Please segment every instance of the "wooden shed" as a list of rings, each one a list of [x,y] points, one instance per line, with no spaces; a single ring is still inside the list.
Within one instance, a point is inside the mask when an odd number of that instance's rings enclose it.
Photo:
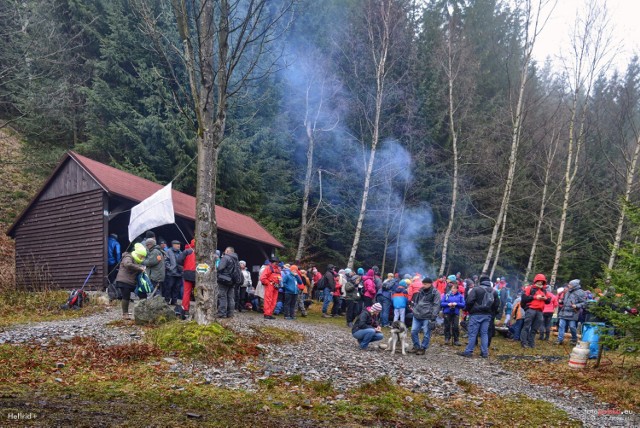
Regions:
[[[127,233],[131,208],[164,186],[98,162],[71,151],[66,153],[46,182],[7,232],[15,241],[16,280],[21,286],[36,288],[41,283],[47,283],[62,288],[76,288],[80,286],[94,265],[98,268],[88,284],[93,290],[106,286],[107,266],[107,238],[110,233],[117,233],[123,252],[130,245]],[[253,271],[254,282],[257,278],[257,269],[276,249],[283,248],[282,244],[251,217],[217,206],[216,213],[218,228],[218,249],[233,246],[241,259],[247,261],[247,267]],[[195,197],[173,190],[172,194],[176,223],[153,229],[158,239],[163,238],[169,243],[176,238],[182,242],[193,237],[195,228]]]

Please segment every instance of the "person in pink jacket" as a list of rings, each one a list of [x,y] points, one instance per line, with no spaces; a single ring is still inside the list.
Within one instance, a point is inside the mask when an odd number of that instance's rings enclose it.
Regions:
[[[373,269],[368,269],[367,274],[363,277],[364,283],[363,281],[364,287],[363,294],[364,306],[365,308],[373,305],[373,301],[377,292],[375,283],[374,279],[375,277],[375,273]]]
[[[558,302],[557,295],[553,294],[553,292],[549,291],[552,297],[549,303],[545,304],[543,311],[543,323],[542,327],[540,331],[539,340],[549,340],[551,330],[551,326],[553,315],[555,311],[558,306]]]

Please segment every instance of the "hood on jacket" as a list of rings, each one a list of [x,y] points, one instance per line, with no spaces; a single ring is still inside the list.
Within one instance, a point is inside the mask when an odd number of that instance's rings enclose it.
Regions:
[[[185,250],[188,249],[194,249],[195,251],[195,239],[192,239],[189,244],[186,244],[185,246]]]
[[[538,281],[542,281],[543,283],[544,286],[545,284],[546,286],[547,282],[546,278],[544,274],[538,274],[534,277],[533,284],[534,284]]]
[[[366,277],[373,278],[374,278],[375,274],[374,270],[373,269],[369,269],[367,272]]]

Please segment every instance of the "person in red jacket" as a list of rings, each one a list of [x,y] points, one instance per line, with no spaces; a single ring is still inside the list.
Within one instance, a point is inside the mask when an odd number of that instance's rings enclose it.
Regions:
[[[279,265],[280,260],[276,257],[272,257],[270,260],[271,264],[265,268],[259,278],[264,287],[264,319],[276,319],[273,315],[278,299],[278,291],[280,287],[281,273]]]
[[[552,320],[555,310],[558,306],[558,300],[556,295],[549,291],[548,290],[548,286],[546,289],[547,293],[551,295],[551,301],[543,307],[543,325],[540,331],[539,336],[539,340],[549,340],[551,329]]]
[[[543,318],[543,312],[545,305],[550,303],[552,298],[551,294],[546,291],[546,277],[542,274],[537,274],[534,278],[534,284],[526,287],[522,296],[521,302],[522,306],[526,309],[523,326],[520,337],[521,341],[521,346],[524,348],[529,347],[534,349],[535,335],[542,328]]]
[[[185,245],[185,251],[186,255],[183,264],[183,293],[181,306],[183,311],[183,316],[187,317],[190,308],[191,294],[195,285],[196,271],[195,272],[196,266],[195,245],[195,241],[193,238],[189,244]]]

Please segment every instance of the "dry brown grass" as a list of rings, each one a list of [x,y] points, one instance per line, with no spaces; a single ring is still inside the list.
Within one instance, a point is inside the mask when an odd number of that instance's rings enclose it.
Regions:
[[[42,183],[42,178],[33,176],[26,172],[25,166],[26,162],[22,150],[22,145],[17,135],[7,129],[0,129],[0,255],[0,292],[14,289],[16,280],[14,259],[15,255],[15,245],[13,240],[5,234],[7,230],[13,223],[17,215],[21,213]]]

